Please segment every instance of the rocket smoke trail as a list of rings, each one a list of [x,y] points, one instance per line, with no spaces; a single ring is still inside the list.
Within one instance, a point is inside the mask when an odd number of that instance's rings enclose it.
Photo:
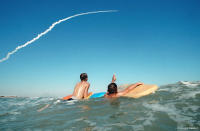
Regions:
[[[107,10],[105,11],[97,11],[82,13],[70,16],[66,18],[59,20],[55,22],[47,29],[43,32],[39,34],[31,40],[26,42],[26,43],[15,48],[13,51],[9,52],[8,53],[5,58],[0,59],[0,62],[6,61],[8,59],[10,59],[8,58],[22,48],[26,47],[27,45],[31,44],[37,40],[41,37],[46,34],[53,29],[56,25],[61,23],[62,22],[66,21],[70,19],[78,16],[91,14],[100,13],[112,12],[116,12],[118,10]]]

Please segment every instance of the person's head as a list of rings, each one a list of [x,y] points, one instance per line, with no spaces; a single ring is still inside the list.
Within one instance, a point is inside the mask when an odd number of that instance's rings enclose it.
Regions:
[[[87,81],[88,79],[87,73],[82,73],[80,76],[81,81]]]
[[[117,93],[117,85],[114,83],[110,83],[108,86],[108,90],[106,91],[108,91],[108,95]]]

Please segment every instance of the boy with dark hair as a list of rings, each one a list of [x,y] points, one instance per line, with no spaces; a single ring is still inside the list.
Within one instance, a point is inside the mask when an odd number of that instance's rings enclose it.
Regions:
[[[88,79],[88,77],[86,73],[82,73],[80,76],[81,82],[78,82],[75,87],[74,89],[73,96],[72,95],[71,99],[86,99],[88,96],[89,95],[88,92],[90,85],[87,81]]]
[[[117,81],[116,80],[115,74],[114,76],[113,74],[112,81],[108,86],[108,89],[106,95],[105,93],[104,97],[109,98],[118,97],[122,96],[126,94],[138,86],[143,84],[144,83],[139,83],[133,84],[129,86],[125,89],[119,92],[117,90],[117,84],[113,82]]]

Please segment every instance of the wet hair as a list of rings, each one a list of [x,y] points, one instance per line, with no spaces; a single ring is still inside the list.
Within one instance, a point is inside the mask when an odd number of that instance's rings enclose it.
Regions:
[[[87,73],[82,73],[80,76],[81,81],[86,80],[88,78]]]
[[[114,83],[110,83],[108,86],[108,90],[106,91],[108,91],[108,95],[117,93],[117,85]]]

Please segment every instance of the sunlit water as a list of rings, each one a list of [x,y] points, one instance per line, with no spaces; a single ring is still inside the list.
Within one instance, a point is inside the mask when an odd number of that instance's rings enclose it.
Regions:
[[[135,130],[158,131],[163,130],[167,131],[186,130],[200,130],[200,82],[178,82],[178,83],[161,86],[156,93],[138,99],[128,98],[109,99],[100,98],[81,101],[74,101],[68,102],[59,100],[59,98],[47,97],[39,97],[31,98],[27,97],[9,98],[0,98],[0,130],[38,130],[76,130],[74,131],[85,130],[87,131],[94,130],[100,131],[111,130],[115,131],[120,130]],[[37,110],[48,104],[50,104],[50,106],[39,113]]]

